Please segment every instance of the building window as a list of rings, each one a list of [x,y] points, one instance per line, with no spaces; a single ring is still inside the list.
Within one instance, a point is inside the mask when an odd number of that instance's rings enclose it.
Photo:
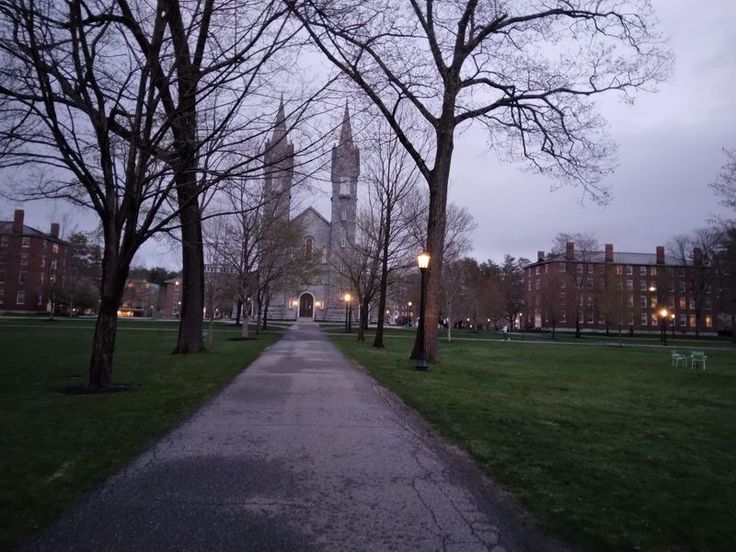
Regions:
[[[342,197],[350,197],[350,180],[346,177],[341,177],[339,185],[339,195]]]
[[[593,289],[593,285],[594,283],[592,279],[588,279],[586,283],[586,287],[589,289]]]
[[[0,237],[0,247],[7,247],[9,243],[9,236],[5,235],[1,236]]]
[[[712,328],[713,324],[712,316],[708,315],[706,315],[705,318],[705,327],[708,328]]]
[[[42,269],[46,267],[46,257],[41,255],[40,266]]]
[[[565,280],[560,280],[560,288],[564,289],[566,287],[566,283]]]
[[[24,248],[29,248],[30,246],[30,237],[22,237],[21,242],[21,247]]]
[[[686,282],[684,281],[680,281],[679,284],[679,291],[684,293],[686,290]]]
[[[641,281],[640,279],[640,291],[647,291],[647,285],[646,281],[642,279]]]
[[[594,272],[594,265],[590,264],[588,264],[587,267],[587,273],[589,274],[593,274]]]
[[[326,254],[326,248],[324,247],[322,247],[320,251],[320,260],[322,264],[325,264],[327,255]]]
[[[549,265],[545,265],[545,271],[544,269],[545,274],[549,272]]]
[[[5,292],[3,289],[0,289],[0,304],[4,304]]]
[[[341,248],[346,248],[347,244],[346,236],[344,234],[341,238],[340,245]]]
[[[634,302],[633,299],[633,295],[631,294],[629,294],[627,300],[627,304],[629,307],[633,307]]]
[[[689,326],[691,327],[695,327],[696,325],[696,316],[694,315],[689,315]]]
[[[648,315],[645,313],[641,313],[640,320],[641,327],[642,326],[647,326],[648,324]]]
[[[656,313],[652,313],[651,316],[651,324],[652,326],[656,326],[658,322]]]
[[[19,271],[18,278],[19,285],[20,284],[25,284],[26,282],[26,271]]]
[[[583,265],[578,264],[576,267],[576,270],[578,274],[582,274],[583,272]]]
[[[559,268],[559,272],[566,272],[566,264],[562,263],[560,263]]]
[[[686,298],[684,297],[680,297],[678,301],[678,305],[680,309],[684,309],[687,307],[686,302]]]
[[[627,265],[626,268],[626,274],[629,275],[633,275],[633,266],[631,265]]]
[[[0,284],[4,283],[5,281],[5,271],[4,269],[0,269]]]
[[[589,324],[593,324],[594,322],[594,315],[592,310],[589,310],[588,313],[587,321]]]
[[[26,253],[21,253],[20,258],[20,265],[23,266],[27,266],[28,264],[28,254]]]
[[[305,240],[305,256],[307,259],[311,259],[313,252],[314,241],[312,237],[307,237]]]
[[[25,291],[18,291],[17,293],[16,300],[16,304],[19,305],[25,305],[26,298],[25,295]]]
[[[614,268],[616,268],[616,275],[621,276],[623,273],[623,267],[620,265],[618,265]]]
[[[54,243],[52,246],[52,252],[55,254],[57,254],[59,250],[59,248],[58,244]]]
[[[651,267],[650,270],[650,275],[654,277],[655,276],[657,275],[657,268],[655,267]]]
[[[695,303],[694,299],[691,298],[689,301],[689,310],[695,310]]]
[[[540,273],[540,266],[537,266],[536,269],[536,275],[539,275]]]
[[[645,266],[640,266],[640,275],[645,276],[647,275],[647,267]]]
[[[341,212],[341,221],[346,221],[347,219],[347,212],[344,208]]]
[[[56,271],[57,267],[57,261],[56,259],[52,259],[51,262],[51,270],[52,272]]]
[[[626,289],[629,290],[633,290],[634,286],[633,285],[633,280],[629,279],[626,282]]]
[[[42,272],[40,275],[40,282],[41,286],[43,286],[45,282],[45,274]]]
[[[640,306],[642,309],[646,309],[647,307],[647,297],[643,296],[641,296],[640,301]]]
[[[679,317],[679,325],[684,328],[685,327],[687,327],[687,316],[684,314],[680,314]]]

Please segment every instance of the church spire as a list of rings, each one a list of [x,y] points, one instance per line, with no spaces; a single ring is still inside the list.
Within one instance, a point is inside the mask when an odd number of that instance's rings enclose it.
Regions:
[[[286,136],[287,132],[285,117],[285,111],[284,106],[283,95],[282,93],[280,103],[274,124],[271,142],[272,144],[276,144],[280,142]]]
[[[340,132],[340,136],[338,145],[346,144],[353,146],[353,141],[352,132],[350,122],[350,116],[347,101],[346,102],[343,119]]]

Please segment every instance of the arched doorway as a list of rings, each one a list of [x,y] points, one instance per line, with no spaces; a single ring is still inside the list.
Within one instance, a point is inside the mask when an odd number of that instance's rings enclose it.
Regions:
[[[299,317],[313,318],[314,306],[314,299],[312,295],[308,293],[305,293],[301,295],[299,302]]]

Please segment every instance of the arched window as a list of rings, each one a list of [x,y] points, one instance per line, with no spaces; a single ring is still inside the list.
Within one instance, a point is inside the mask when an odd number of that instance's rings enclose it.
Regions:
[[[309,259],[310,258],[311,258],[313,254],[314,242],[313,238],[309,237],[308,236],[305,240],[305,257]]]

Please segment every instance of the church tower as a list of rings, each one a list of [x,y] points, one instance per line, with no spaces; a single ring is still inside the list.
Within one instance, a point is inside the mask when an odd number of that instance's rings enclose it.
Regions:
[[[331,251],[338,254],[348,246],[355,241],[357,208],[357,183],[360,172],[359,149],[354,145],[351,127],[349,110],[346,104],[338,142],[332,150],[331,180],[332,184],[331,211]]]
[[[271,215],[280,218],[289,219],[291,194],[294,166],[294,145],[289,142],[285,118],[284,104],[282,97],[274,125],[271,139],[267,142],[263,153],[265,178],[264,189],[265,196],[268,201],[266,208]]]

